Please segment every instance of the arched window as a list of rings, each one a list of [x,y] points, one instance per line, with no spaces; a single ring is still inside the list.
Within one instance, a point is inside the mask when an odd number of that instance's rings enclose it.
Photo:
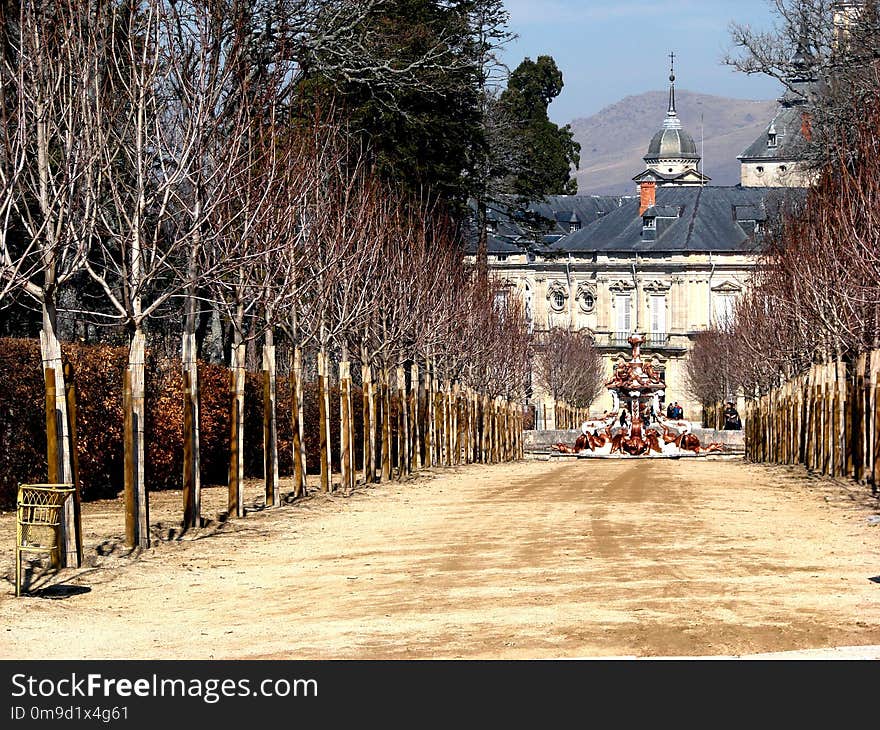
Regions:
[[[565,306],[565,298],[564,294],[560,291],[555,291],[552,296],[552,301],[554,309],[561,311]]]

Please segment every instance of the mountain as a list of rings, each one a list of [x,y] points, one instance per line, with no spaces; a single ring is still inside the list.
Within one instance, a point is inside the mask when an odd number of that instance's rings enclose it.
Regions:
[[[631,178],[646,168],[643,158],[652,137],[662,125],[668,106],[668,91],[654,91],[627,97],[590,117],[575,119],[571,124],[575,139],[581,144],[581,162],[577,176],[580,194],[635,194],[635,186]],[[701,149],[701,117],[703,122],[704,159],[701,170],[711,178],[713,185],[734,185],[740,181],[740,166],[736,157],[765,130],[776,110],[777,102],[742,100],[676,90],[676,106],[683,125]]]

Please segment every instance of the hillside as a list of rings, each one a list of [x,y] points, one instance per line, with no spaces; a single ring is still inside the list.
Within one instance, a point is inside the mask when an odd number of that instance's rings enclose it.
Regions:
[[[590,117],[575,119],[571,124],[576,140],[581,143],[581,162],[578,174],[580,194],[618,194],[635,192],[632,178],[646,167],[643,158],[651,139],[663,122],[668,104],[668,91],[656,91],[628,97]],[[678,90],[676,96],[678,113],[686,130],[692,135],[700,150],[702,115],[704,134],[704,161],[702,169],[712,180],[712,184],[731,185],[740,182],[739,163],[736,158],[766,127],[775,112],[777,101],[753,101],[727,98]]]

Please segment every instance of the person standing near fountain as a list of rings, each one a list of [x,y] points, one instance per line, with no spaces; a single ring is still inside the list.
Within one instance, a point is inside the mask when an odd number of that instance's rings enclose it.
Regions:
[[[724,430],[742,430],[742,423],[739,415],[733,403],[728,401],[723,412],[724,420]]]

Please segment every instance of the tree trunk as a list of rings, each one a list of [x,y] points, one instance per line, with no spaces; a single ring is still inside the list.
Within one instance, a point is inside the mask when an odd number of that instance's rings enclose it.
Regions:
[[[434,456],[435,442],[434,405],[433,400],[434,384],[432,364],[429,363],[426,369],[425,380],[425,427],[424,431],[425,445],[425,466],[429,468],[433,467],[436,462]]]
[[[200,226],[195,225],[193,229],[193,241],[188,253],[184,328],[181,353],[184,378],[184,463],[183,467],[184,529],[201,526],[200,500],[201,496],[200,469],[200,412],[197,332],[198,318],[197,282],[199,277],[199,255],[202,239]],[[197,195],[193,217],[197,222],[201,217],[201,196]],[[197,194],[202,190],[196,185]]]
[[[232,405],[230,443],[230,463],[228,505],[228,512],[230,517],[244,517],[244,424],[245,386],[245,362],[246,348],[243,343],[238,343],[233,346],[231,356],[231,399]]]
[[[420,382],[419,366],[413,362],[411,369],[410,419],[412,424],[412,468],[417,471],[421,469],[422,465],[421,450],[421,433],[419,417],[419,402],[421,389]]]
[[[291,369],[291,418],[292,440],[292,457],[294,469],[294,497],[299,498],[305,494],[306,482],[306,469],[305,452],[303,446],[303,431],[304,433],[302,394],[302,348],[296,347],[293,354],[293,363]]]
[[[342,488],[344,494],[350,494],[354,487],[354,466],[351,456],[351,403],[350,399],[351,391],[350,362],[344,359],[339,365],[339,397],[340,419],[340,459]]]
[[[332,470],[330,444],[329,411],[329,394],[328,361],[326,350],[322,347],[318,354],[318,384],[319,418],[320,469],[321,491],[328,494],[332,488]]]
[[[277,407],[277,374],[276,351],[273,335],[271,328],[267,331],[263,352],[264,404],[264,458],[265,502],[266,506],[280,506],[280,499],[278,464]]]
[[[362,359],[361,369],[362,373],[362,416],[363,448],[363,477],[365,485],[375,482],[375,458],[374,454],[375,440],[375,431],[372,412],[372,381],[372,370],[364,355]]]
[[[182,344],[182,362],[184,382],[184,428],[183,503],[184,515],[183,528],[199,527],[201,523],[200,502],[200,435],[199,380],[196,347],[196,336],[194,331],[184,334]]]
[[[444,417],[444,455],[443,462],[445,466],[452,466],[454,462],[453,459],[454,437],[454,421],[453,406],[452,385],[449,379],[444,381],[444,405],[443,409]]]
[[[391,422],[392,416],[390,386],[390,368],[384,363],[380,375],[380,386],[382,402],[382,425],[381,481],[384,483],[390,480],[392,468],[391,439]]]
[[[40,333],[41,353],[44,373],[51,369],[54,383],[54,419],[51,425],[54,429],[54,439],[57,444],[57,450],[49,472],[55,475],[51,482],[73,484],[73,458],[69,428],[69,417],[66,399],[66,388],[62,358],[61,344],[57,336],[57,315],[53,300],[46,294],[47,302],[43,306],[43,325]],[[76,519],[73,501],[69,499],[64,502],[60,537],[63,548],[60,552],[60,567],[80,567],[80,560],[76,542]],[[47,429],[51,427],[48,420]]]
[[[125,487],[127,511],[129,516],[127,523],[127,546],[145,548],[150,547],[149,522],[149,507],[144,470],[145,440],[144,436],[145,414],[145,338],[143,332],[138,328],[133,335],[130,346],[126,379],[129,386],[125,406],[125,419],[126,425],[125,452],[126,474]]]

